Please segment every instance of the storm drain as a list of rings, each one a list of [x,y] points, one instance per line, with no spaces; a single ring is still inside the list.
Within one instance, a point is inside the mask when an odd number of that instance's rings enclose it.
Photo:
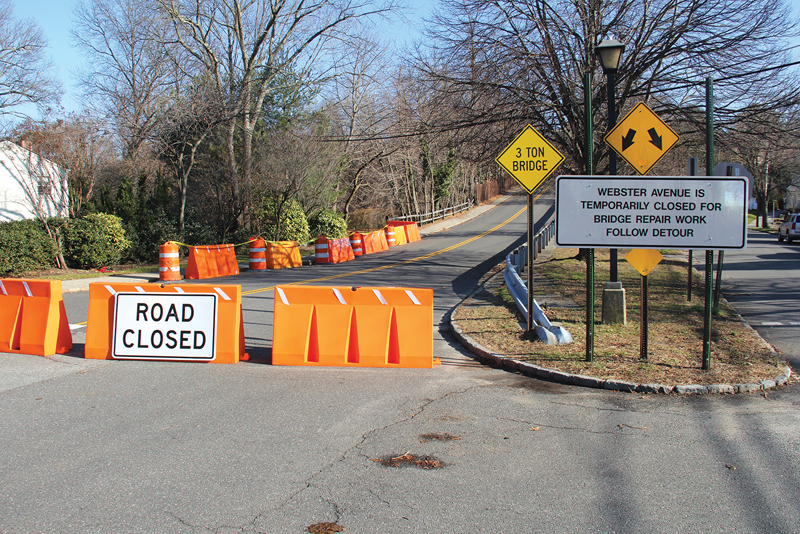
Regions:
[[[432,469],[441,468],[447,466],[444,462],[432,456],[422,456],[418,457],[408,453],[402,455],[376,459],[372,460],[386,467],[411,467],[425,469]]]

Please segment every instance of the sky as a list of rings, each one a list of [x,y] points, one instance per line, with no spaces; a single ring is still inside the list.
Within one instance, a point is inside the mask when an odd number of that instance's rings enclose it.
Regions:
[[[49,42],[49,54],[57,69],[57,75],[63,85],[64,95],[61,103],[66,113],[78,112],[83,108],[80,95],[77,74],[83,63],[80,51],[74,46],[70,33],[73,23],[73,11],[79,0],[13,0],[15,16],[20,19],[32,18],[39,25]],[[434,2],[430,0],[405,0],[404,3],[412,7],[409,17],[417,21],[409,24],[393,24],[384,31],[405,39],[417,34],[415,27],[420,24],[418,17],[427,15],[431,10]],[[35,114],[35,110],[27,111]]]

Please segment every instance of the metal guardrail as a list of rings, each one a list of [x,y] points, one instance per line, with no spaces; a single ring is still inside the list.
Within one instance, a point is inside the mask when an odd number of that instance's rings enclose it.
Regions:
[[[527,267],[528,252],[526,243],[510,253],[506,257],[506,265],[504,276],[507,286],[518,308],[527,321],[528,315],[527,305],[528,301],[528,289],[519,274]],[[570,333],[562,327],[552,325],[535,299],[533,300],[534,328],[539,339],[548,344],[562,344],[571,343],[573,339]],[[555,235],[555,219],[554,217],[533,237],[533,255],[535,259],[550,242]]]
[[[419,224],[424,224],[434,222],[439,219],[443,219],[451,215],[470,209],[474,205],[471,199],[466,202],[452,207],[451,207],[424,214],[415,214],[391,218],[392,220],[417,222]]]

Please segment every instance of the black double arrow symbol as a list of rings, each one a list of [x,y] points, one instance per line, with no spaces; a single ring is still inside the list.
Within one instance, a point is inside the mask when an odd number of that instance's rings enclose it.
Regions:
[[[626,136],[622,138],[622,150],[624,151],[628,148],[634,144],[634,138],[636,134],[636,131],[630,128]],[[651,139],[648,141],[660,150],[662,150],[662,136],[658,135],[658,134],[655,128],[648,129]]]

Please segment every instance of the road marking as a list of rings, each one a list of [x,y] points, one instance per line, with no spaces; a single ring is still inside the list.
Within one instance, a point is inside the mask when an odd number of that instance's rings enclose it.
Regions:
[[[488,230],[476,236],[446,248],[415,258],[381,266],[362,270],[302,281],[283,284],[280,285],[301,285],[310,284],[332,280],[340,278],[375,272],[421,261],[446,253],[468,244],[492,233],[513,221],[527,210],[527,206],[521,209],[507,220]],[[273,290],[275,286],[268,287],[250,290],[242,292],[243,297]],[[547,189],[534,198],[534,202],[540,198]]]
[[[800,326],[800,322],[791,321],[787,323],[782,322],[778,321],[764,321],[766,322],[756,323],[761,325],[762,326]]]
[[[86,323],[81,323],[77,324],[69,324],[69,327],[70,331],[75,330],[82,328],[86,326]]]

